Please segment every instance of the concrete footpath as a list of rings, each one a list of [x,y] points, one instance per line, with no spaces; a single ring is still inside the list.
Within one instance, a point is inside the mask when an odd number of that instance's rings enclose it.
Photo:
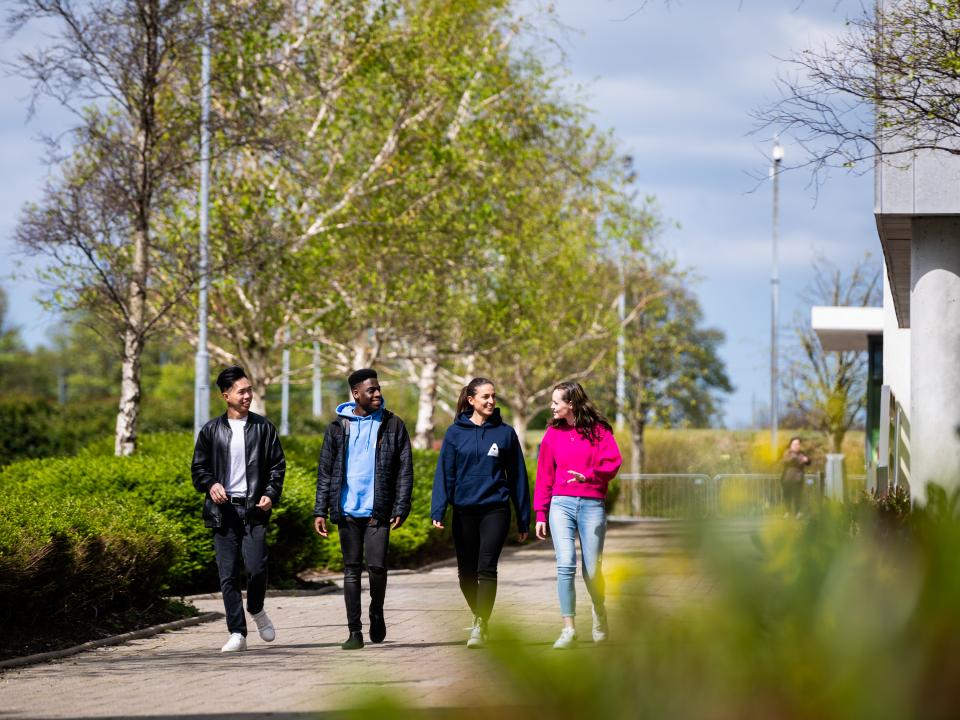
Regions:
[[[471,618],[458,588],[454,564],[423,572],[394,573],[389,580],[386,603],[387,641],[348,653],[338,646],[347,637],[342,592],[296,597],[268,597],[266,607],[277,628],[277,640],[269,644],[260,641],[251,620],[247,653],[223,654],[218,650],[227,637],[223,620],[83,653],[58,661],[3,672],[0,676],[0,719],[15,718],[307,718],[314,713],[341,710],[383,691],[396,693],[418,707],[438,707],[497,702],[485,653],[464,648]],[[495,642],[497,618],[520,625],[535,646],[547,653],[560,628],[552,547],[547,543],[534,543],[501,558],[498,597],[490,632]],[[647,581],[644,592],[667,607],[710,591],[687,564],[673,561],[670,532],[661,524],[611,525],[605,557],[608,568],[620,562],[641,562]],[[589,600],[578,576],[578,597],[584,653],[593,650],[589,638]],[[218,597],[197,601],[200,610],[223,610]],[[612,635],[619,624],[615,590],[610,599]]]

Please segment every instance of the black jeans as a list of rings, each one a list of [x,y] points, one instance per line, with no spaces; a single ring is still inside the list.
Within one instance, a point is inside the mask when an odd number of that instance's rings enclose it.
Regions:
[[[505,504],[480,508],[455,508],[453,514],[452,531],[457,558],[460,588],[473,614],[488,622],[495,602],[497,587],[497,565],[508,531],[510,520],[510,509]]]
[[[247,574],[247,609],[252,615],[260,612],[263,608],[267,584],[268,555],[266,545],[266,526],[262,524],[251,525],[246,522],[246,509],[226,503],[221,506],[221,527],[213,529],[213,540],[229,633],[240,633],[246,637],[247,631],[241,591],[241,558]]]
[[[382,615],[387,581],[387,556],[389,540],[390,523],[368,518],[355,518],[346,514],[338,526],[340,541],[344,564],[344,595],[349,631],[354,632],[362,631],[361,612],[361,576],[364,557],[366,561],[370,588],[370,614]]]

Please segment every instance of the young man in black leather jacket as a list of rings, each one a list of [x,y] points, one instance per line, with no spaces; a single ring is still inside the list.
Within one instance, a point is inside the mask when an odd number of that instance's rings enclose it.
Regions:
[[[409,435],[402,420],[385,408],[376,372],[371,369],[361,369],[351,374],[348,380],[354,401],[341,404],[337,409],[338,417],[327,427],[318,465],[316,502],[314,510],[316,531],[323,537],[327,536],[326,516],[329,510],[331,521],[337,525],[344,562],[344,593],[350,637],[342,645],[343,649],[358,649],[363,647],[360,599],[360,579],[364,557],[367,565],[371,596],[369,612],[371,642],[378,643],[385,639],[386,627],[383,608],[387,578],[387,557],[389,533],[403,523],[410,511],[413,478],[412,457]]]
[[[247,608],[256,623],[260,637],[268,643],[275,639],[275,628],[263,608],[267,584],[267,565],[266,528],[271,510],[280,500],[285,472],[285,460],[276,428],[265,418],[249,411],[252,398],[251,384],[241,366],[231,366],[221,372],[216,381],[227,406],[226,412],[205,424],[198,434],[192,464],[192,478],[195,488],[204,494],[203,518],[206,526],[212,529],[217,564],[230,637],[222,648],[224,652],[245,651],[247,630],[240,587],[241,559],[247,574]]]

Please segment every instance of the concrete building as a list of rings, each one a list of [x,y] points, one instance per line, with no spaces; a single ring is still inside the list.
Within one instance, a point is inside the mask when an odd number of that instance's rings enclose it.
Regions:
[[[889,451],[894,452],[905,440],[909,453],[909,476],[914,499],[925,500],[927,483],[936,482],[949,488],[960,486],[960,158],[942,152],[919,151],[908,157],[878,163],[876,171],[875,216],[885,262],[883,356],[883,383],[891,399],[888,421],[900,420],[900,431]]]

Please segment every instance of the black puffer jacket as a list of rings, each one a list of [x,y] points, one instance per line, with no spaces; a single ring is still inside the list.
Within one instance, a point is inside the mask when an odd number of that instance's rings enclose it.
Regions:
[[[280,501],[285,474],[285,458],[275,426],[263,416],[250,412],[244,429],[246,457],[247,501],[247,521],[251,524],[266,524],[270,514],[255,507],[263,495],[269,496],[275,507]],[[232,432],[225,414],[211,420],[204,425],[197,437],[191,470],[193,483],[197,491],[205,493],[203,516],[206,527],[216,528],[221,526],[221,508],[209,497],[210,488],[217,483],[227,486],[230,469],[230,444]]]
[[[372,517],[386,523],[396,516],[405,520],[410,511],[413,480],[412,454],[409,435],[404,422],[391,411],[384,409],[381,423],[378,431],[374,478],[374,495]],[[344,440],[349,438],[349,420],[337,417],[326,430],[318,464],[316,500],[314,511],[315,516],[326,517],[328,512],[333,523],[341,523],[341,496],[346,486],[346,450],[347,444]]]

